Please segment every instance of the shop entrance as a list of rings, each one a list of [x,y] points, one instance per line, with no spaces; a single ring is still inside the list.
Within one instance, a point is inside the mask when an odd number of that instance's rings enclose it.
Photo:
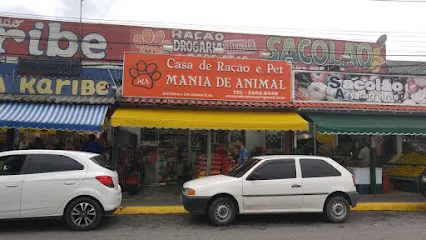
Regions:
[[[180,194],[181,184],[192,179],[214,175],[225,174],[237,163],[235,156],[239,151],[233,146],[237,139],[241,139],[245,148],[249,151],[251,156],[269,154],[290,154],[292,141],[286,140],[293,134],[289,131],[305,131],[309,127],[307,122],[295,113],[236,112],[199,110],[195,111],[183,110],[119,109],[113,114],[111,123],[115,128],[116,147],[115,162],[121,177],[121,185],[134,194],[141,185],[148,186],[170,186],[165,189],[174,193],[173,186],[177,186],[176,194]],[[144,189],[145,194],[151,191],[150,195],[156,195],[151,190]]]

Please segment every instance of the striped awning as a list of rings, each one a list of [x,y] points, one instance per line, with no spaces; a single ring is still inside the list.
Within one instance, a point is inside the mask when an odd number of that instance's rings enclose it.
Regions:
[[[74,105],[52,104],[26,103],[0,103],[0,127],[14,128],[54,130],[88,132],[101,132],[108,106],[104,105]]]

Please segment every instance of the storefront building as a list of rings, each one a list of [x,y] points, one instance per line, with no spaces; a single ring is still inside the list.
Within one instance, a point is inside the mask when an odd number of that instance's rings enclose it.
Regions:
[[[41,148],[46,149],[57,149],[82,150],[82,144],[87,140],[88,134],[95,133],[100,137],[105,128],[104,124],[106,115],[112,115],[109,110],[115,103],[115,91],[108,87],[108,80],[92,79],[82,79],[75,76],[64,76],[60,77],[48,76],[41,76],[35,73],[38,69],[34,69],[34,75],[8,75],[4,74],[0,75],[0,84],[1,88],[0,99],[0,131],[6,133],[6,140],[2,145],[2,150],[23,149]]]
[[[337,68],[347,73],[386,73],[386,48],[384,44],[298,37],[228,33],[205,31],[67,22],[32,19],[10,19],[11,24],[0,28],[6,34],[0,40],[0,51],[1,57],[0,74],[14,77],[5,84],[13,85],[3,89],[0,81],[0,94],[4,102],[44,104],[51,106],[69,106],[70,111],[78,105],[93,106],[104,109],[114,103],[116,95],[118,103],[106,115],[108,132],[111,148],[112,162],[120,173],[122,185],[156,184],[226,172],[233,154],[233,143],[239,138],[243,139],[252,156],[263,154],[320,153],[316,149],[325,144],[312,141],[314,127],[322,131],[305,112],[310,110],[325,109],[328,114],[342,108],[353,109],[345,103],[330,105],[324,98],[321,73]],[[58,74],[46,77],[52,81],[41,78],[21,80],[17,62],[26,58],[51,58],[81,61],[78,76],[68,77]],[[279,64],[268,71],[278,78],[290,71],[280,72],[279,66],[289,70],[286,61],[291,62],[291,71],[319,71],[318,78],[312,79],[315,84],[306,85],[306,79],[286,75],[283,82],[270,83],[251,81],[262,76],[253,65],[248,73],[238,67],[251,59],[266,59],[255,64]],[[98,131],[103,123],[82,123],[70,122],[64,127],[65,118],[48,124],[36,125],[27,123],[12,127],[22,127],[84,131]],[[190,67],[188,63],[162,62],[157,59],[146,59],[143,54],[198,56],[205,60]],[[323,134],[316,139],[329,144],[319,150],[328,149],[334,138]],[[138,53],[128,67],[124,58],[124,52]],[[218,66],[218,59],[229,62],[234,67]],[[375,104],[359,104],[361,109],[376,108]],[[39,33],[40,39],[29,39],[30,31]],[[45,111],[51,113],[67,111],[50,107]],[[92,109],[87,113],[102,112],[106,110]],[[237,78],[241,78],[244,85],[237,86]],[[210,61],[215,68],[208,69],[206,63]],[[15,85],[17,79],[24,82],[22,86]],[[13,122],[19,122],[22,116],[17,115]],[[136,62],[142,59],[147,60],[146,65]],[[8,142],[6,138],[0,135],[0,141]],[[296,112],[300,108],[304,119]],[[70,85],[64,84],[64,80],[70,80]],[[223,53],[217,53],[214,49],[221,49]],[[34,116],[26,116],[25,122]],[[207,83],[205,76],[211,77]],[[244,78],[251,79],[246,84]],[[172,47],[171,51],[164,46]]]
[[[417,192],[417,178],[425,168],[426,162],[424,134],[425,136],[425,89],[426,77],[403,75],[364,74],[356,73],[299,71],[295,73],[295,92],[294,103],[299,109],[300,114],[312,123],[312,134],[317,137],[314,141],[316,154],[329,156],[338,161],[353,171],[358,185],[358,192],[365,193]],[[360,151],[365,147],[370,151],[369,158],[364,161],[359,160]]]
[[[265,154],[292,154],[293,132],[309,130],[308,123],[291,108],[291,84],[292,72],[291,65],[283,61],[240,60],[150,54],[127,53],[124,61],[123,97],[120,101],[120,105],[111,118],[111,126],[116,127],[117,151],[114,156],[117,168],[122,176],[124,186],[126,179],[133,182],[135,175],[141,183],[150,185],[179,183],[194,178],[225,173],[236,164],[234,144],[240,138],[251,156]],[[241,72],[224,71],[217,66],[239,66]],[[178,64],[185,64],[186,68],[177,68]],[[130,157],[135,153],[133,149],[137,149],[136,158]]]

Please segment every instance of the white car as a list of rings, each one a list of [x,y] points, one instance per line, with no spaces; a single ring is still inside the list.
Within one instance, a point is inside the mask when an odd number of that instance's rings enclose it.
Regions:
[[[349,171],[333,160],[329,158],[314,156],[276,155],[278,156],[265,156],[252,158],[239,167],[225,175],[210,176],[189,181],[183,185],[182,204],[188,212],[194,215],[202,215],[207,214],[212,224],[222,226],[231,224],[238,214],[281,213],[293,213],[324,212],[331,222],[339,223],[347,220],[350,210],[350,206],[356,207],[360,195],[357,193],[353,176]]]
[[[63,217],[69,227],[73,230],[91,230],[99,225],[103,216],[114,212],[121,203],[122,195],[116,171],[106,168],[102,163],[102,156],[97,154],[82,152],[47,150],[19,150],[17,151],[0,152],[0,219],[16,219],[48,217]]]

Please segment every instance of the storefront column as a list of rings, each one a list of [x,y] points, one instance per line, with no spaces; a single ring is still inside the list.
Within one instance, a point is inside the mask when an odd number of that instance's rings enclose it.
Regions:
[[[294,140],[293,147],[293,154],[295,154],[297,150],[297,131],[292,132],[293,134],[293,142]]]
[[[317,124],[313,123],[313,138],[314,144],[313,142],[314,152],[314,156],[318,155],[317,154],[317,145],[316,134],[317,136],[316,132],[317,134],[316,129],[316,125]]]
[[[370,179],[371,193],[375,195],[376,193],[376,151],[375,149],[376,145],[375,136],[371,136],[370,141],[371,145],[370,154]]]
[[[398,135],[396,137],[396,152],[398,153],[402,153],[402,147],[403,143],[402,136]]]
[[[15,129],[7,129],[7,135],[6,135],[7,137],[6,142],[7,150],[13,150],[14,146],[15,134]]]
[[[207,139],[207,174],[205,175],[210,176],[211,174],[211,169],[212,151],[211,147],[212,143],[212,131],[210,130],[208,130]]]

